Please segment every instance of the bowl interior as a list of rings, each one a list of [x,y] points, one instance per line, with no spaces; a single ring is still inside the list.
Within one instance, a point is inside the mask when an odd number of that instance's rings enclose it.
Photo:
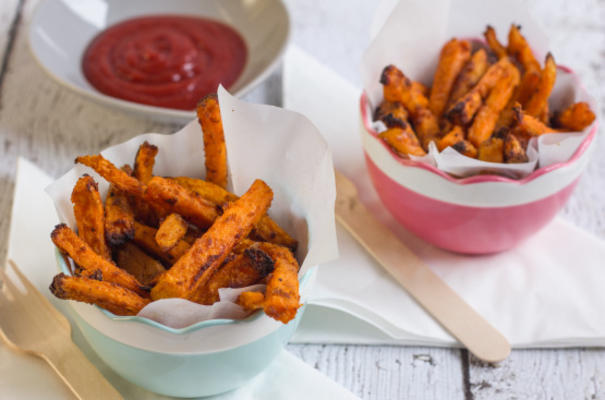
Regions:
[[[276,67],[289,39],[290,26],[287,10],[281,1],[271,0],[248,1],[244,0],[174,0],[169,2],[160,0],[131,0],[126,2],[118,0],[57,0],[41,2],[33,16],[29,30],[29,41],[32,52],[42,67],[56,80],[81,94],[100,102],[134,111],[185,120],[193,118],[194,112],[144,105],[111,97],[99,92],[89,84],[82,72],[81,63],[82,55],[92,38],[108,26],[130,18],[145,15],[171,14],[205,17],[223,22],[238,31],[245,40],[248,50],[248,58],[242,74],[229,89],[235,96],[241,96],[267,76]]]

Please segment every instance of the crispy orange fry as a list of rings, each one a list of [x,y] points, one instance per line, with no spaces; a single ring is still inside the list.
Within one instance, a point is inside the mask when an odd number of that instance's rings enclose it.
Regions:
[[[147,185],[144,195],[147,202],[158,205],[173,213],[179,214],[195,225],[201,228],[205,228],[211,225],[218,215],[217,207],[206,200],[193,191],[189,190],[169,179],[156,176],[151,179]]]
[[[157,230],[155,228],[147,226],[136,221],[135,222],[135,233],[133,239],[136,244],[141,247],[149,253],[157,257],[165,263],[169,265],[173,264],[189,250],[190,245],[182,239],[173,247],[165,253],[156,242],[155,238]]]
[[[449,146],[453,146],[460,141],[464,140],[464,133],[463,129],[459,126],[454,126],[448,133],[438,140],[437,145],[438,151],[442,151]]]
[[[525,113],[519,104],[516,104],[513,108],[516,126],[524,135],[531,136],[538,136],[547,133],[552,133],[557,131],[542,123],[540,120]]]
[[[207,180],[225,188],[227,184],[227,157],[222,122],[218,100],[216,94],[210,94],[203,98],[197,106],[197,113],[198,119],[203,131],[205,159],[206,175]]]
[[[103,205],[98,189],[97,184],[91,176],[84,174],[77,182],[72,192],[71,199],[73,206],[74,215],[77,223],[79,237],[85,242],[98,254],[107,260],[111,259],[111,252],[105,240],[105,221]]]
[[[535,91],[529,99],[524,107],[525,112],[530,115],[538,118],[542,112],[548,105],[548,100],[556,79],[556,65],[553,57],[551,53],[548,53],[546,57],[544,69],[542,71],[540,79]]]
[[[96,253],[83,241],[65,224],[58,224],[51,234],[51,238],[54,244],[61,250],[67,253],[81,268],[94,271],[100,270],[105,281],[112,282],[131,290],[140,295],[146,296],[146,292],[141,288],[141,284],[131,275],[127,272],[119,268],[112,262],[105,259]]]
[[[497,38],[495,30],[492,26],[488,25],[485,32],[484,31],[484,36],[488,45],[495,55],[500,59],[507,56],[507,50],[505,46],[501,44]]]
[[[295,317],[300,304],[298,276],[299,265],[289,250],[283,247],[267,243],[260,243],[258,246],[270,256],[274,262],[274,271],[269,275],[267,286],[262,304],[264,310],[267,315],[286,324]],[[237,302],[245,308],[250,305],[256,306],[261,298],[257,295],[245,295],[249,292],[243,292]],[[249,300],[257,300],[252,302]]]
[[[149,303],[149,300],[142,297],[133,292],[114,283],[96,280],[83,277],[71,277],[62,273],[55,276],[52,283],[49,288],[52,294],[61,299],[67,299],[94,304],[111,312],[117,315],[135,315],[144,307]]]
[[[151,292],[153,299],[176,297],[192,299],[214,272],[223,262],[238,241],[246,237],[266,212],[270,205],[273,195],[272,191],[262,180],[256,180],[242,197],[232,203],[214,223],[169,270],[160,277],[157,284]]]
[[[477,150],[473,145],[472,143],[466,140],[460,140],[451,147],[460,153],[468,157],[472,158],[476,158],[477,156]]]
[[[144,190],[143,184],[138,180],[127,173],[119,169],[109,161],[99,154],[100,155],[90,155],[77,157],[75,161],[93,169],[110,183],[115,185],[119,189],[131,195],[141,197]]]
[[[503,163],[503,146],[504,144],[502,139],[497,137],[491,137],[491,138],[482,142],[478,149],[478,159],[482,161],[498,163]]]
[[[223,264],[219,269],[215,271],[201,291],[194,300],[200,303],[209,305],[219,300],[219,288],[239,288],[249,286],[257,283],[271,272],[275,266],[270,256],[261,249],[255,244],[247,249],[241,254],[232,254]]]
[[[429,108],[434,115],[439,118],[447,105],[454,82],[469,59],[471,54],[471,47],[469,41],[460,41],[454,38],[447,42],[443,47],[440,54],[440,58],[435,72],[429,100]]]
[[[130,242],[123,245],[117,252],[116,261],[119,267],[123,269],[135,277],[139,282],[148,287],[152,287],[155,283],[158,277],[165,269],[159,261],[147,254],[134,244]]]
[[[431,111],[427,108],[418,108],[416,113],[412,117],[412,122],[423,149],[427,150],[430,142],[437,140],[439,133],[439,124],[437,119]]]
[[[406,123],[405,128],[391,128],[379,134],[379,137],[385,141],[391,148],[401,156],[413,155],[422,156],[426,154],[419,142],[410,125]]]
[[[468,132],[468,139],[474,146],[479,147],[483,141],[487,140],[492,135],[500,114],[508,103],[512,96],[515,88],[519,82],[519,73],[516,67],[509,64],[509,66],[504,74],[500,78],[491,91],[485,102],[475,117],[473,122]]]
[[[187,232],[188,226],[187,222],[178,214],[172,213],[162,222],[157,231],[155,237],[156,242],[165,253],[175,246],[184,237]]]
[[[138,150],[135,158],[134,169],[133,173],[135,178],[142,182],[143,184],[147,184],[149,180],[153,177],[153,169],[155,162],[155,157],[158,152],[157,146],[150,144],[146,141],[141,144]]]
[[[477,84],[465,95],[455,102],[447,112],[446,117],[456,124],[464,126],[471,122],[475,114],[481,106],[483,100],[490,92],[495,85],[511,66],[510,62],[507,58],[503,58],[488,68]]]
[[[427,108],[429,103],[420,86],[414,84],[397,68],[393,65],[388,65],[382,72],[380,81],[383,85],[384,100],[392,102],[400,102],[412,115],[415,114],[418,108]]]
[[[199,179],[184,177],[171,178],[182,186],[197,193],[203,198],[222,208],[227,204],[238,199],[236,195],[210,182]],[[266,241],[288,247],[294,252],[297,247],[297,241],[293,238],[274,221],[269,216],[265,215],[255,227],[251,236],[262,241]]]
[[[515,135],[510,133],[505,136],[504,142],[504,158],[507,163],[523,163],[528,162],[528,158],[526,153],[522,145]]]
[[[540,66],[524,36],[520,33],[520,26],[512,24],[510,30],[509,29],[507,52],[518,60],[526,71],[533,70],[540,70]]]
[[[115,185],[111,185],[109,189],[105,203],[105,236],[108,243],[113,246],[118,246],[133,238],[134,234],[134,214],[127,195],[118,189]]]
[[[473,54],[471,58],[466,64],[458,76],[454,84],[450,97],[450,106],[471,90],[475,86],[486,71],[489,65],[487,59],[487,52],[483,49],[479,49]]]
[[[575,131],[581,131],[593,123],[595,119],[595,115],[590,108],[589,104],[585,102],[578,102],[567,108],[555,116],[555,122],[557,126],[566,130]]]
[[[406,123],[408,119],[408,113],[405,108],[402,104],[397,102],[393,102],[383,101],[376,110],[374,116],[374,121],[381,120],[388,127],[402,127],[404,123]]]
[[[250,291],[241,293],[237,300],[237,303],[246,310],[251,311],[263,308],[265,300],[265,295],[261,292],[248,292]]]

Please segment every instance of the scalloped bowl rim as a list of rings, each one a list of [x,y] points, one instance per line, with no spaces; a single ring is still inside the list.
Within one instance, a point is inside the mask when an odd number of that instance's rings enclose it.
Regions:
[[[194,332],[198,330],[215,326],[248,323],[260,318],[265,314],[260,310],[253,313],[247,317],[241,320],[233,319],[214,319],[198,322],[183,328],[173,328],[145,317],[136,316],[119,316],[96,305],[92,305],[98,309],[108,318],[117,322],[134,322],[150,326],[166,332],[178,335],[182,335]],[[71,272],[67,266],[65,261],[59,250],[55,246],[55,255],[61,272],[71,275]],[[305,283],[316,268],[312,268],[298,279],[302,287]]]
[[[456,178],[437,168],[427,163],[408,159],[404,159],[399,156],[383,141],[378,138],[378,133],[372,128],[370,119],[368,114],[369,104],[367,93],[363,91],[360,99],[361,117],[364,127],[375,139],[380,141],[390,154],[401,166],[408,167],[420,168],[433,173],[453,183],[460,185],[465,185],[490,182],[510,183],[511,184],[522,185],[526,184],[543,175],[553,171],[567,166],[573,163],[581,157],[591,144],[598,130],[599,121],[596,118],[589,133],[580,144],[576,150],[567,161],[553,164],[543,167],[537,169],[522,179],[514,179],[493,174],[477,175],[464,178]],[[559,65],[558,68],[568,73],[574,74],[573,70],[567,67]]]

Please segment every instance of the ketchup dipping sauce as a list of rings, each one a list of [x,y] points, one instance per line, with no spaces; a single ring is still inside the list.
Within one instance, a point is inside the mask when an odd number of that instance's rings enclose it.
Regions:
[[[207,94],[216,92],[219,83],[228,88],[234,83],[243,70],[247,57],[247,49],[243,38],[232,28],[222,23],[207,18],[163,15],[130,19],[107,28],[92,40],[83,56],[82,66],[85,77],[100,92],[114,97],[148,105],[185,110],[193,110],[200,99]]]

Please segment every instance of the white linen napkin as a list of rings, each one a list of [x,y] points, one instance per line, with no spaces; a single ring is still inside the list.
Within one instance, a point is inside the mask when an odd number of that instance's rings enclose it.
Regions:
[[[380,221],[387,226],[472,306],[507,337],[514,347],[546,347],[605,346],[605,315],[602,311],[605,295],[603,275],[605,271],[605,242],[558,218],[543,230],[516,249],[493,256],[463,256],[437,249],[411,234],[399,225],[383,207],[375,192],[366,169],[360,141],[359,98],[362,90],[354,86],[298,48],[292,46],[286,55],[284,70],[284,107],[307,115],[329,142],[336,168],[356,182],[362,200]],[[417,305],[398,284],[389,277],[345,230],[338,226],[337,232],[341,258],[320,268],[310,303],[294,338],[296,342],[389,344],[455,346],[457,342]]]
[[[8,257],[14,260],[29,279],[57,308],[71,320],[70,310],[65,301],[56,299],[50,294],[48,287],[57,270],[52,243],[49,236],[52,228],[58,221],[53,202],[43,189],[54,180],[27,160],[19,158],[18,162],[9,242]],[[284,350],[266,370],[243,387],[235,391],[205,399],[227,400],[236,399],[241,400],[282,399],[357,399],[355,396],[301,360]],[[35,357],[14,352],[0,341],[0,399],[62,399],[71,398],[70,392],[45,362]],[[106,366],[96,355],[72,321],[72,338],[85,354],[126,399],[154,400],[168,398],[147,391],[123,379]]]

